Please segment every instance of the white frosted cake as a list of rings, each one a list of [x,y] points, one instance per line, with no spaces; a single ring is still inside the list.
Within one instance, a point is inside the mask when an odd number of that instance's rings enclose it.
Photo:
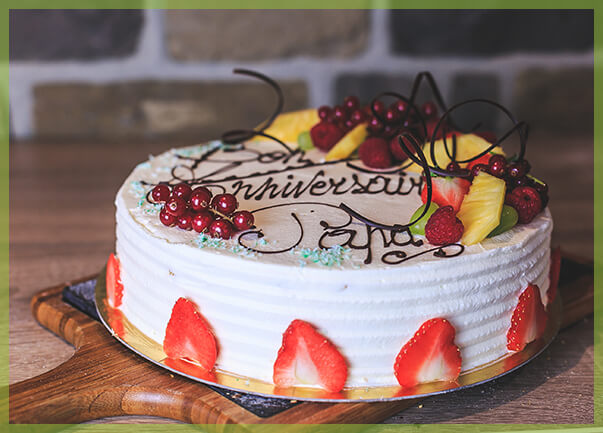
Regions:
[[[324,155],[316,150],[289,153],[272,141],[250,141],[238,147],[224,146],[219,142],[168,151],[137,166],[117,194],[117,256],[120,262],[123,291],[122,313],[138,328],[159,343],[163,343],[173,307],[179,298],[191,300],[209,325],[219,348],[214,368],[271,383],[284,332],[295,319],[310,323],[340,351],[349,367],[345,387],[398,384],[393,367],[401,348],[427,320],[440,317],[450,322],[456,331],[455,344],[460,348],[462,372],[496,360],[508,353],[508,333],[519,296],[530,283],[538,286],[545,303],[549,284],[551,217],[546,208],[531,221],[470,246],[457,242],[444,246],[432,246],[424,236],[378,229],[356,220],[338,206],[343,203],[367,217],[388,224],[409,222],[414,211],[423,204],[420,195],[421,175],[400,169],[377,172],[366,167],[359,161],[324,162]],[[254,213],[255,229],[239,232],[226,240],[165,225],[158,219],[160,205],[147,198],[153,185],[163,182],[174,184],[181,181],[206,186],[216,194],[226,191],[235,195],[240,208]]]

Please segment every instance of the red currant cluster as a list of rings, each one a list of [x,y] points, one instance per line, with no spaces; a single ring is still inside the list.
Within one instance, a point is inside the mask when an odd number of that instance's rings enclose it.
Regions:
[[[319,118],[323,121],[336,125],[344,134],[353,128],[357,125],[366,121],[368,117],[368,113],[367,110],[360,107],[360,102],[356,96],[349,96],[345,97],[342,105],[336,105],[332,108],[326,105],[319,107],[318,112]]]
[[[237,211],[238,203],[234,195],[226,193],[213,196],[208,188],[200,186],[193,189],[186,183],[182,182],[171,188],[165,184],[157,184],[151,192],[151,198],[155,203],[165,203],[159,214],[160,222],[169,227],[176,226],[185,230],[194,230],[199,233],[208,232],[213,237],[229,239],[235,230],[246,230],[254,227],[254,217],[251,212],[244,210]]]

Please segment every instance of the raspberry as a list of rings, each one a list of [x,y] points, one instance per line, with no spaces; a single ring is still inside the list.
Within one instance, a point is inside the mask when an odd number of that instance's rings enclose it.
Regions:
[[[434,245],[444,245],[456,242],[460,240],[464,230],[464,227],[462,223],[456,216],[452,206],[445,206],[436,210],[431,216],[427,222],[425,228],[425,234],[428,241]]]
[[[319,149],[326,152],[332,148],[344,135],[343,131],[335,124],[324,121],[322,121],[311,128],[310,133],[314,146]]]
[[[394,136],[389,143],[390,151],[395,160],[399,162],[405,161],[408,157],[408,155],[400,144],[398,138],[398,136]],[[407,146],[411,149],[413,148],[411,143],[406,139],[402,138]]]
[[[534,188],[527,186],[523,186],[521,187],[516,187],[511,193],[506,195],[505,203],[513,207],[518,213],[519,219],[519,223],[524,224],[531,222],[534,218],[542,209],[542,203],[540,195]]]
[[[359,156],[363,163],[369,167],[376,168],[387,168],[392,166],[392,156],[390,152],[389,145],[385,139],[376,137],[368,137],[361,145],[359,149]]]

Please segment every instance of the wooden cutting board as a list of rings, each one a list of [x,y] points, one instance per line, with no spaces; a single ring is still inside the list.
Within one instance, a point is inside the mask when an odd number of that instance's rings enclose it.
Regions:
[[[144,415],[165,417],[196,424],[258,424],[331,423],[364,424],[377,423],[415,404],[419,399],[373,403],[322,403],[302,402],[280,410],[268,416],[255,414],[237,403],[237,399],[228,398],[200,383],[174,375],[141,358],[122,345],[108,333],[101,323],[63,301],[62,294],[65,285],[42,290],[31,301],[32,314],[40,324],[75,346],[75,354],[65,363],[39,376],[9,386],[9,418],[11,423],[78,423],[103,417],[127,415]],[[593,264],[564,254],[559,289],[564,305],[562,328],[570,325],[593,312]]]

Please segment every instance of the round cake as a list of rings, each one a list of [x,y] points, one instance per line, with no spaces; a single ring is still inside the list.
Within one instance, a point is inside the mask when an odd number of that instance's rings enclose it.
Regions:
[[[298,386],[321,387],[337,393],[341,388],[399,385],[403,387],[436,380],[454,380],[459,373],[483,366],[525,346],[541,335],[552,294],[550,241],[553,221],[543,199],[535,211],[520,181],[511,189],[509,180],[496,175],[496,161],[480,171],[464,163],[449,167],[450,172],[472,172],[463,179],[430,173],[430,187],[417,157],[375,168],[375,151],[367,158],[365,144],[376,137],[369,131],[356,141],[361,156],[332,157],[333,149],[358,129],[354,126],[342,134],[326,156],[320,147],[302,149],[302,135],[299,147],[260,136],[234,145],[218,141],[168,151],[136,166],[116,195],[117,251],[108,263],[108,301],[138,329],[164,347],[167,357],[184,359],[203,367],[272,383],[277,387]],[[490,143],[474,134],[460,134],[454,138],[459,153],[468,141]],[[212,225],[195,218],[197,214],[210,215]],[[195,206],[193,194],[210,193]],[[425,150],[426,164],[438,167]],[[519,187],[525,195],[513,201]],[[502,157],[509,172],[511,158]],[[508,225],[507,208],[514,213]],[[486,160],[494,156],[491,150],[485,153]],[[321,114],[317,124],[326,123]]]

